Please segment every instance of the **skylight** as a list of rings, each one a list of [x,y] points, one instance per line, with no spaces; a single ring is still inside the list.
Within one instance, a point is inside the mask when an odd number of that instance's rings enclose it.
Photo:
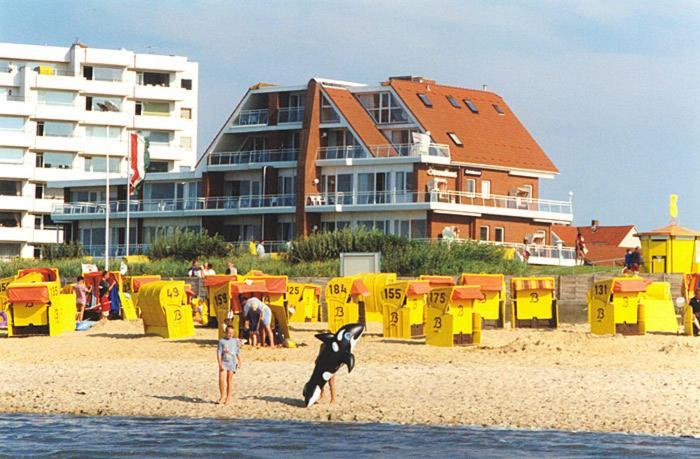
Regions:
[[[467,99],[463,99],[463,101],[468,108],[469,108],[472,113],[478,114],[479,112],[478,108],[476,106],[471,100]]]
[[[463,144],[462,142],[457,135],[453,132],[447,132],[447,134],[454,143],[458,146],[463,146]]]
[[[498,104],[492,104],[493,108],[496,110],[499,115],[504,115],[504,111],[502,110]]]
[[[449,96],[446,96],[451,105],[456,108],[461,109],[461,107],[459,104],[452,96],[448,95]]]
[[[418,93],[417,95],[424,104],[427,107],[431,107],[433,106],[431,101],[430,100],[426,95],[422,93]]]

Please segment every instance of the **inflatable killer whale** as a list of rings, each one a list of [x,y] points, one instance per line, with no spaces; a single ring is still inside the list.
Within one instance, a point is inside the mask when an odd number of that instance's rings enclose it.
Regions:
[[[357,323],[344,325],[335,333],[323,333],[314,335],[322,342],[318,357],[315,362],[315,367],[309,380],[305,385],[303,391],[304,400],[307,407],[311,406],[320,398],[323,387],[340,368],[343,364],[347,365],[349,373],[354,367],[354,356],[352,352],[364,331],[364,325]]]

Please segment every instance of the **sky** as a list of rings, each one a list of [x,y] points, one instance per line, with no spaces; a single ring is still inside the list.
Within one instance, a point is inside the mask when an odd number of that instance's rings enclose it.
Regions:
[[[446,84],[479,89],[483,83],[505,100],[558,167],[561,173],[553,180],[542,180],[540,198],[566,200],[573,191],[575,224],[586,225],[596,218],[604,225],[634,224],[643,231],[669,224],[668,203],[671,192],[679,195],[679,223],[700,230],[700,27],[700,1],[495,1],[311,1],[79,0],[0,0],[0,42],[70,46],[76,39],[93,47],[182,55],[200,64],[198,152],[202,153],[249,86],[261,81],[284,85],[303,84],[314,76],[374,84],[392,75],[421,75]]]

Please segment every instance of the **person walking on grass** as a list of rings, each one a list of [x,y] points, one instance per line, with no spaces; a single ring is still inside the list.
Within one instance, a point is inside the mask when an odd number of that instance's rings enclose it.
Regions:
[[[238,339],[234,337],[234,326],[228,325],[225,331],[225,337],[219,340],[217,351],[217,358],[219,370],[219,380],[220,398],[218,403],[225,405],[230,402],[234,375],[241,366],[240,349],[240,343]]]

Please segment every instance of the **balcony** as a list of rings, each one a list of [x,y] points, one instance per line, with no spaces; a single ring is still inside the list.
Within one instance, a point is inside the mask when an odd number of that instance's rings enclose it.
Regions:
[[[105,253],[105,244],[100,245],[83,245],[83,248],[88,256],[97,257],[104,257]],[[144,254],[150,248],[150,244],[129,244],[129,255],[140,254]],[[109,253],[110,257],[121,257],[126,255],[126,246],[122,244],[116,245],[110,245]]]
[[[123,97],[131,95],[131,85],[123,81],[108,81],[96,79],[91,80],[84,80],[83,88],[81,92],[88,94],[114,95]]]
[[[83,146],[83,139],[72,135],[68,136],[63,136],[49,135],[45,134],[44,136],[36,136],[34,148],[40,150],[63,151],[72,151],[76,152],[82,150]]]
[[[425,162],[432,162],[444,164],[449,164],[450,160],[450,149],[448,145],[432,143],[428,145],[414,144],[397,144],[373,145],[369,146],[369,155],[361,145],[337,146],[332,146],[319,148],[318,153],[319,160],[343,160],[347,163],[352,164],[354,159],[376,159],[383,158],[393,160],[404,158]]]
[[[303,120],[305,108],[303,105],[299,107],[284,107],[279,109],[278,116],[278,124],[295,123],[301,123]]]
[[[376,211],[397,210],[429,210],[461,214],[471,216],[494,215],[524,218],[547,222],[570,223],[573,219],[572,201],[559,201],[494,195],[486,196],[469,193],[450,191],[421,192],[403,191],[374,191],[364,192],[350,191],[307,195],[306,200],[306,210],[310,212]]]
[[[573,267],[580,263],[576,257],[576,251],[574,247],[553,246],[530,244],[526,245],[519,243],[496,242],[490,241],[478,241],[481,243],[497,245],[513,251],[516,258],[529,264],[534,265],[562,266],[569,267]],[[524,256],[526,251],[529,252],[529,257]]]
[[[224,152],[214,152],[209,155],[208,160],[209,166],[214,166],[212,170],[227,169],[242,169],[260,167],[269,163],[275,163],[288,162],[293,163],[298,161],[299,149],[271,149],[267,150],[255,150]]]
[[[88,154],[123,156],[127,155],[129,144],[117,139],[112,139],[104,137],[85,137],[81,138],[82,146],[81,150],[85,153]]]
[[[137,99],[158,100],[173,101],[181,101],[185,99],[189,91],[178,87],[170,86],[148,85],[139,85],[134,87],[134,98]]]
[[[0,143],[2,146],[15,147],[22,147],[29,148],[32,144],[32,139],[30,135],[26,133],[24,129],[4,129],[0,128]]]
[[[142,115],[136,115],[134,118],[133,128],[137,129],[152,130],[180,130],[184,129],[187,120],[173,116]]]
[[[63,241],[63,231],[59,226],[53,227],[48,227],[48,226],[41,229],[33,229],[33,237],[31,238],[31,242],[36,243],[41,243],[45,244],[50,243],[58,243]]]
[[[41,102],[36,105],[34,117],[49,120],[59,120],[80,121],[83,115],[83,111],[77,109],[77,105],[74,103],[61,104],[55,103],[56,104],[41,103]]]
[[[265,213],[289,213],[295,211],[295,194],[285,195],[254,195],[202,198],[133,200],[129,202],[130,215],[142,217],[173,217],[219,215],[245,215]],[[77,202],[56,204],[51,213],[53,221],[89,220],[99,218],[104,218],[107,207],[104,202]],[[116,218],[122,218],[126,216],[127,201],[113,201],[109,203],[110,215]]]
[[[32,200],[29,196],[5,195],[0,195],[0,210],[7,211],[29,211],[32,207]]]
[[[67,90],[76,91],[82,89],[84,81],[82,77],[76,77],[71,71],[55,70],[53,75],[45,74],[36,74],[36,81],[34,87],[38,88],[47,89]]]
[[[89,111],[87,110],[82,112],[82,117],[81,122],[85,124],[120,126],[128,126],[131,119],[130,115],[124,112],[104,111],[93,110]]]
[[[267,126],[269,121],[269,110],[265,109],[257,109],[255,110],[241,110],[237,118],[233,121],[233,126]]]
[[[34,109],[31,104],[27,103],[23,96],[16,96],[2,95],[0,98],[0,115],[28,116],[32,116],[34,113]]]

